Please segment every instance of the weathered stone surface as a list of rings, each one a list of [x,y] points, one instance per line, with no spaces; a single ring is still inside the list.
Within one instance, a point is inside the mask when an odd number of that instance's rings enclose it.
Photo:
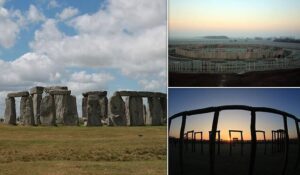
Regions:
[[[22,122],[23,125],[35,125],[34,118],[33,110],[33,106],[32,97],[30,96],[26,97],[21,97],[20,106],[20,118]]]
[[[143,117],[146,125],[148,125],[147,122],[147,114],[148,114],[146,105],[143,105]]]
[[[103,96],[107,96],[107,91],[89,91],[81,94],[85,97],[87,97],[89,95],[94,95]]]
[[[71,94],[71,90],[50,90],[47,92],[51,95],[70,95]]]
[[[126,126],[127,124],[126,114],[125,109],[126,111],[125,103],[119,93],[120,92],[115,92],[113,96],[110,98],[108,107],[109,117],[109,125],[112,126]]]
[[[163,115],[162,122],[162,123],[166,124],[167,122],[167,97],[166,96],[164,97],[160,97],[160,101],[162,108]]]
[[[56,116],[56,124],[62,124],[63,122],[64,115],[66,110],[67,96],[68,95],[54,95],[55,104]]]
[[[8,92],[7,97],[18,97],[29,96],[29,95],[28,91],[20,91],[22,92],[17,92],[9,93]]]
[[[44,97],[43,98],[41,102],[41,113],[40,120],[42,125],[56,125],[56,117],[55,104],[54,97],[52,95],[48,95]]]
[[[157,97],[148,97],[148,102],[149,110],[148,114],[146,118],[146,124],[155,125],[161,125],[161,123],[163,116],[163,112],[161,103],[159,98]]]
[[[66,106],[66,110],[63,117],[63,124],[66,125],[70,125],[68,126],[73,125],[71,126],[79,125],[79,121],[77,109],[76,98],[75,96],[67,96],[66,100],[67,104]]]
[[[4,118],[5,116],[4,123],[9,124],[16,125],[16,114],[15,103],[15,99],[11,97],[10,98],[6,98],[5,101],[6,102],[5,111]]]
[[[30,89],[30,94],[42,94],[44,90],[44,87],[38,86],[34,87]]]
[[[82,100],[82,118],[87,118],[87,102],[88,98],[87,97],[83,97]]]
[[[32,95],[33,107],[33,112],[35,125],[39,125],[41,124],[40,119],[40,109],[42,98],[42,94],[37,93]]]
[[[100,112],[100,116],[102,120],[105,120],[108,116],[108,100],[106,96],[105,97],[101,97],[99,98]]]
[[[45,87],[44,90],[46,93],[49,93],[50,90],[68,90],[68,87],[66,86],[51,86],[49,87]]]
[[[101,126],[102,124],[100,116],[101,114],[99,102],[99,96],[97,95],[90,95],[88,96],[87,115],[87,126]]]
[[[130,125],[133,126],[141,126],[145,124],[144,122],[143,113],[143,102],[142,97],[136,96],[130,96],[126,98],[126,101],[127,115],[130,119]]]

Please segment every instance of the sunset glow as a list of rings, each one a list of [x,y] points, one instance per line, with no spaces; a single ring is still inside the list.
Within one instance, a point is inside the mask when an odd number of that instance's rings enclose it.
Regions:
[[[300,37],[300,15],[299,11],[300,5],[300,1],[296,0],[242,0],[191,0],[187,1],[175,0],[169,0],[169,27],[170,37],[189,36],[200,36],[217,34],[221,34],[236,37],[243,36],[247,37],[256,36],[287,36]]]

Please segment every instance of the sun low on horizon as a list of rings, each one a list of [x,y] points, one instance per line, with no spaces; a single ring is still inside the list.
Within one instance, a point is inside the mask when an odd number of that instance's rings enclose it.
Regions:
[[[299,11],[300,5],[300,1],[296,0],[215,0],[191,0],[187,1],[175,0],[169,0],[169,33],[170,37],[186,37],[212,35],[227,35],[231,37],[253,37],[257,36],[262,37],[293,37],[300,38],[300,15]]]

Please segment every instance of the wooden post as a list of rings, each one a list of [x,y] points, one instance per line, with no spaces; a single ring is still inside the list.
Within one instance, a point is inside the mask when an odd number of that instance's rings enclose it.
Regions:
[[[249,173],[247,174],[252,175],[253,175],[255,163],[256,153],[256,140],[257,142],[256,133],[256,115],[255,111],[251,111],[251,122],[250,126],[251,132],[251,147],[250,160]]]
[[[209,156],[210,162],[210,175],[214,175],[215,174],[214,170],[215,154],[215,140],[217,127],[218,123],[219,115],[219,110],[218,110],[214,112],[214,115],[212,127],[210,137],[209,144],[210,158]]]
[[[289,145],[289,138],[288,129],[287,120],[287,116],[284,116],[283,114],[284,123],[284,127],[285,139],[284,137],[285,142],[283,143],[285,143],[284,156],[284,160],[282,172],[282,175],[285,175],[286,174],[286,170],[288,162]]]
[[[183,159],[183,151],[184,137],[184,133],[186,121],[186,115],[183,115],[182,118],[182,120],[180,132],[180,138],[179,151],[179,155],[180,171],[181,175],[185,174],[183,173],[184,171],[183,162],[184,164]]]

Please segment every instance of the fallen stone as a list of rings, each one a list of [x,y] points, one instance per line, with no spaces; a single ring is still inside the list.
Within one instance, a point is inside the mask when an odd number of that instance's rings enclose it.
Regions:
[[[120,95],[120,93],[119,92],[115,92],[113,96],[110,98],[108,106],[109,120],[109,125],[112,126],[126,126],[127,124],[126,112],[124,111],[126,110],[125,103]]]
[[[89,95],[88,97],[87,114],[87,126],[101,126],[102,124],[100,116],[101,114],[99,102],[99,96],[97,95]]]
[[[35,125],[34,118],[33,110],[33,106],[32,97],[30,96],[26,97],[21,97],[20,106],[20,118],[22,122],[23,125],[33,125],[31,126]]]
[[[15,103],[15,99],[11,97],[10,98],[6,98],[5,101],[6,106],[5,107],[4,122],[4,123],[14,125],[16,125],[16,114]]]
[[[54,97],[50,95],[44,96],[41,102],[41,115],[40,117],[41,125],[55,126],[56,124],[56,117],[55,104]]]
[[[34,87],[30,89],[30,94],[42,94],[44,90],[44,87],[38,86]]]
[[[17,92],[9,93],[8,92],[7,97],[18,97],[29,96],[29,95],[28,91],[20,91],[22,92]]]

